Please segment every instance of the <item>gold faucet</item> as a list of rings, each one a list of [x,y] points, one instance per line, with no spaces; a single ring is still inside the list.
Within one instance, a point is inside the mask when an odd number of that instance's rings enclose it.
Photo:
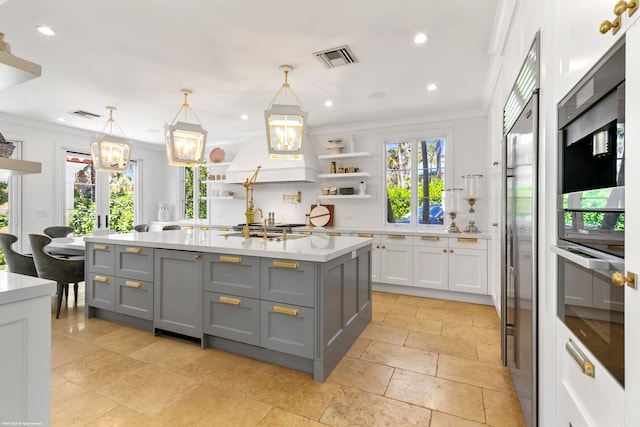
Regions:
[[[266,241],[267,237],[267,220],[265,219],[263,219],[263,237]]]
[[[254,211],[254,206],[253,193],[254,185],[256,181],[258,173],[261,168],[260,164],[254,173],[251,178],[247,178],[243,184],[245,191],[245,224],[242,230],[242,232],[245,238],[249,238],[250,235],[249,224],[250,223],[254,222],[254,215],[256,211],[260,211],[261,217],[263,212],[259,209]]]

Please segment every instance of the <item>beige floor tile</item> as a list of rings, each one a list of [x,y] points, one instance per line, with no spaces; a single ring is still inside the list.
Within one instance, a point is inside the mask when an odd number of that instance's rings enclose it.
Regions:
[[[360,336],[362,338],[390,343],[392,344],[403,345],[409,332],[407,329],[402,328],[398,328],[381,325],[369,324],[365,329]]]
[[[123,328],[122,326],[101,319],[93,318],[85,319],[69,326],[65,331],[66,334],[74,338],[91,342],[104,335]]]
[[[375,300],[372,304],[372,310],[381,312],[399,314],[407,316],[414,316],[418,309],[418,306],[408,306],[400,304],[383,301],[381,302],[375,302]]]
[[[126,327],[124,327],[103,335],[94,340],[93,343],[104,348],[123,354],[129,354],[155,342],[164,338],[165,337],[156,337],[150,332]]]
[[[465,302],[453,301],[445,300],[445,309],[455,311],[464,311],[470,313],[494,313],[497,311],[493,305],[489,305],[470,303]]]
[[[446,413],[477,422],[484,422],[485,418],[481,388],[444,379],[407,371],[396,369],[386,391],[385,396],[434,410]]]
[[[343,386],[331,402],[327,410],[320,419],[322,423],[338,427],[365,426],[429,426],[431,411],[427,409],[362,391]]]
[[[406,295],[399,295],[399,296],[396,302],[398,304],[410,306],[415,306],[420,308],[424,308],[443,309],[445,305],[445,301],[437,299],[422,297]]]
[[[367,347],[372,341],[368,339],[362,338],[357,338],[356,340],[349,350],[346,355],[350,357],[356,358],[360,358],[360,357]]]
[[[524,418],[518,399],[516,395],[485,389],[483,389],[484,404],[487,418],[487,424],[496,427],[527,427]]]
[[[348,357],[344,357],[327,379],[326,382],[345,386],[358,389],[383,396],[395,368]]]
[[[87,425],[87,427],[129,427],[133,426],[138,427],[157,427],[160,425],[165,425],[164,423],[142,414],[124,406],[121,405],[102,416]]]
[[[52,389],[51,394],[51,426],[56,427],[83,426],[92,421],[107,413],[119,405],[118,403],[112,400],[80,386],[66,381],[65,383]]]
[[[430,334],[420,332],[410,331],[404,345],[408,347],[420,349],[443,354],[447,354],[472,360],[477,360],[476,342],[463,339]]]
[[[118,380],[97,389],[99,393],[148,416],[153,417],[167,407],[178,401],[201,383],[201,382],[179,374],[162,370],[157,367],[147,365],[131,372]]]
[[[430,427],[479,427],[486,426],[486,424],[467,420],[460,418],[447,414],[439,412],[433,411],[432,416]]]
[[[395,303],[398,299],[400,295],[398,294],[383,292],[377,291],[373,291],[372,294],[372,302],[376,303],[379,302],[384,302]]]
[[[438,354],[417,349],[379,342],[373,341],[367,348],[360,358],[367,361],[385,365],[402,369],[434,376],[436,372],[438,364]]]
[[[414,317],[410,317],[394,314],[388,314],[382,323],[384,326],[388,326],[416,331],[429,333],[437,335],[440,335],[441,331],[442,323],[437,320],[427,319]]]
[[[284,426],[299,427],[321,427],[326,425],[318,422],[278,408],[273,408],[267,415],[258,425],[260,427],[280,427]]]
[[[472,314],[473,320],[473,326],[478,327],[492,329],[501,329],[501,324],[500,319],[496,311],[494,309],[493,312],[488,312],[484,311],[480,312],[475,312]]]
[[[161,339],[154,342],[138,350],[128,354],[128,356],[160,367],[177,371],[202,357],[203,351],[199,344],[194,342],[188,341],[162,335]]]
[[[51,364],[52,369],[70,362],[80,359],[89,355],[98,350],[100,348],[90,344],[63,334],[61,334],[51,338],[51,347],[52,351]]]
[[[381,324],[384,320],[386,317],[388,313],[385,312],[372,310],[372,319],[371,323],[374,324]]]
[[[511,376],[508,368],[471,360],[445,355],[440,355],[438,362],[437,375],[438,377],[460,382],[507,393],[515,393]]]
[[[416,318],[437,320],[444,324],[445,323],[449,323],[460,324],[468,326],[472,326],[473,322],[473,318],[471,314],[463,311],[454,311],[442,309],[430,308],[419,308],[416,314]]]
[[[501,351],[501,345],[476,344],[477,349],[478,353],[478,360],[483,362],[502,366]]]
[[[442,330],[442,335],[451,337],[464,339],[473,341],[480,344],[499,345],[501,344],[500,329],[491,329],[475,327],[470,327],[458,324],[444,323]]]
[[[58,387],[69,381],[67,379],[60,375],[59,375],[52,371],[50,380],[51,384],[51,389]]]
[[[231,426],[255,426],[272,410],[271,406],[258,401],[249,399],[243,396],[232,393],[209,384],[202,384],[187,393],[179,399],[160,411],[157,418],[172,426],[201,426],[205,427],[214,426],[226,427]]]
[[[131,372],[144,366],[144,363],[106,349],[98,348],[93,352],[83,357],[56,367],[52,370],[52,374],[92,390],[96,390],[119,379],[123,376]]]

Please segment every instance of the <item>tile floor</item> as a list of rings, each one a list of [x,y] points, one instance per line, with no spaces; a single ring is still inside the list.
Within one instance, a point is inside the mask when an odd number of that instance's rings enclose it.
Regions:
[[[199,344],[166,336],[160,336],[96,319],[85,319],[83,302],[76,307],[63,308],[59,319],[52,314],[51,422],[53,426],[324,426],[492,426],[525,426],[508,369],[501,366],[499,320],[494,307],[376,292],[373,296],[373,320],[325,383],[314,382],[311,375],[212,349],[201,350]]]

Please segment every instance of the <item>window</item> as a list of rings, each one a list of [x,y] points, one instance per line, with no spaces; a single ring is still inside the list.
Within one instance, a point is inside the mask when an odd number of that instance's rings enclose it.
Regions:
[[[387,224],[434,225],[443,225],[444,217],[442,200],[445,183],[445,137],[430,139],[416,139],[385,142],[385,180],[386,190],[385,205],[386,211],[385,216]]]
[[[207,169],[205,165],[198,167],[184,167],[183,196],[183,218],[188,219],[207,219],[207,204],[205,200],[207,190],[206,186],[207,174]]]

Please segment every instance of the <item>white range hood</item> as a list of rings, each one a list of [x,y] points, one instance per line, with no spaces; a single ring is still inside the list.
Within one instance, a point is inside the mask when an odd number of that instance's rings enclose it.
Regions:
[[[289,182],[293,181],[312,182],[317,181],[319,171],[317,157],[309,145],[310,138],[305,138],[303,149],[304,154],[300,160],[280,159],[274,159],[270,158],[266,141],[264,137],[257,137],[247,141],[232,161],[226,171],[226,183],[242,183],[252,176],[258,166],[262,167],[257,177],[257,183],[272,182]]]

